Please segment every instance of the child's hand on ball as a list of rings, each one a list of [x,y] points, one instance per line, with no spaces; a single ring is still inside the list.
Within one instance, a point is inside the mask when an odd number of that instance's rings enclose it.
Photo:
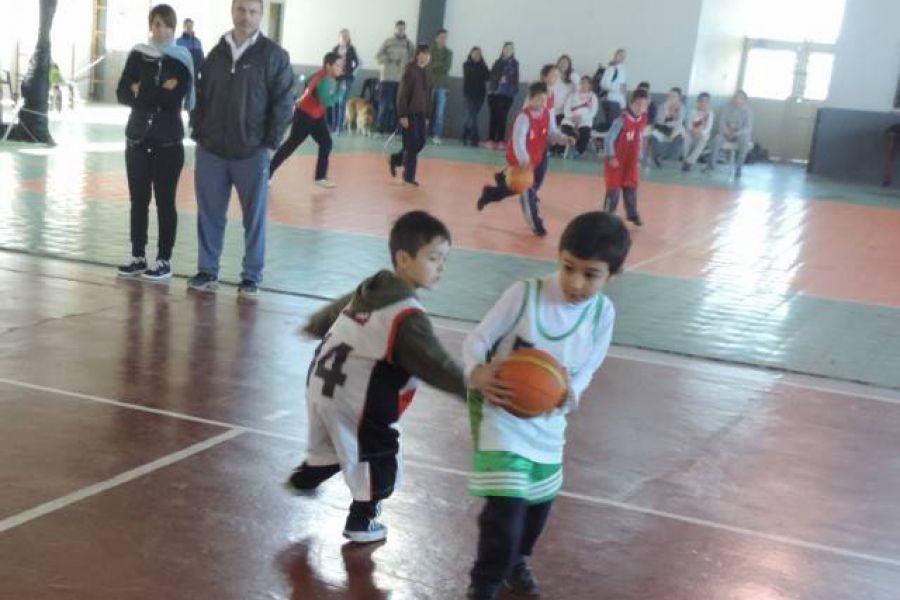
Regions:
[[[485,363],[475,368],[470,375],[470,383],[472,387],[480,392],[490,403],[506,408],[510,408],[514,406],[513,401],[513,393],[511,389],[499,379],[497,374],[499,367],[499,363]]]

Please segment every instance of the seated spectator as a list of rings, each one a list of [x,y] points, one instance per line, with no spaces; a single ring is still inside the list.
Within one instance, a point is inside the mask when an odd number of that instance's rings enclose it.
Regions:
[[[563,118],[561,130],[566,135],[577,138],[576,147],[577,156],[581,156],[587,148],[590,141],[593,123],[599,109],[599,100],[592,90],[592,82],[590,77],[585,76],[581,78],[578,91],[569,96],[563,110]]]
[[[720,114],[718,132],[711,145],[711,154],[704,171],[709,172],[714,171],[723,143],[734,143],[737,147],[736,164],[734,174],[735,178],[740,178],[742,166],[752,145],[752,137],[753,116],[747,104],[748,98],[746,93],[742,90],[737,90],[728,105],[725,106]]]
[[[680,88],[674,86],[669,92],[660,112],[658,111],[650,129],[649,138],[649,151],[645,158],[651,158],[657,167],[662,167],[662,161],[669,156],[676,147],[680,148],[683,144],[685,110],[682,101],[682,93]]]
[[[648,123],[654,123],[656,119],[658,108],[656,104],[652,99],[650,82],[642,81],[637,85],[636,89],[641,89],[646,92],[650,100],[647,112]]]
[[[564,110],[570,96],[578,90],[578,75],[573,70],[572,62],[569,56],[564,54],[560,56],[556,64],[556,67],[560,75],[558,79],[550,91],[550,95],[553,99],[553,117],[556,121],[556,125],[560,127],[564,117]],[[562,156],[565,151],[565,146],[554,144],[551,148],[551,155],[558,156]]]
[[[682,172],[689,172],[702,154],[710,138],[714,119],[714,114],[710,106],[711,101],[710,96],[707,92],[703,92],[698,96],[696,105],[690,115],[686,124],[686,131],[683,144],[683,161]]]

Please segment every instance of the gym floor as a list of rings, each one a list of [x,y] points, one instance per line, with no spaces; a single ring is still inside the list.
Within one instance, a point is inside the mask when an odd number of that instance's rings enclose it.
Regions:
[[[54,123],[58,147],[49,150],[16,144],[0,146],[0,329],[0,482],[0,598],[111,598],[462,598],[473,554],[479,501],[465,494],[471,443],[463,404],[426,387],[404,419],[407,484],[384,505],[389,540],[373,548],[347,545],[339,534],[350,498],[338,477],[313,497],[292,497],[281,484],[303,454],[305,435],[303,384],[313,345],[294,334],[309,313],[388,262],[385,237],[393,219],[410,208],[428,209],[450,224],[455,248],[441,287],[423,297],[447,346],[457,353],[465,333],[511,282],[553,270],[557,237],[571,216],[598,207],[604,189],[597,159],[555,160],[541,199],[550,235],[541,240],[528,233],[514,200],[476,213],[473,202],[503,156],[447,143],[424,151],[418,191],[400,187],[388,177],[382,139],[338,138],[330,176],[340,187],[326,191],[312,186],[313,142],[281,168],[271,187],[265,291],[255,303],[240,302],[229,285],[215,295],[188,294],[182,277],[165,286],[115,280],[113,269],[128,253],[128,198],[122,149],[122,110],[94,107]],[[639,193],[643,219],[624,273],[608,290],[619,312],[614,348],[571,423],[564,488],[533,562],[547,599],[895,599],[900,588],[900,472],[895,468],[900,422],[900,198],[896,191],[827,182],[790,166],[749,165],[738,183],[725,173],[684,175],[673,164],[647,173]],[[192,162],[189,157],[179,189],[180,227],[174,265],[178,275],[194,274],[196,255]],[[223,280],[236,281],[243,244],[239,225],[231,225],[223,259]]]

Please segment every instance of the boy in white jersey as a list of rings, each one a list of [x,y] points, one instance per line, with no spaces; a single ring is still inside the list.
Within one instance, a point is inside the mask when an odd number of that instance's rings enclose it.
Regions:
[[[612,303],[601,293],[609,278],[619,272],[630,248],[630,235],[620,218],[603,212],[589,212],[576,217],[567,227],[559,243],[559,271],[544,278],[516,283],[508,289],[463,343],[464,366],[473,387],[483,391],[470,391],[469,402],[475,453],[469,486],[471,494],[487,499],[479,520],[479,542],[467,597],[472,600],[494,600],[502,583],[516,594],[538,595],[538,587],[527,561],[546,522],[552,502],[562,485],[562,461],[567,415],[577,408],[580,396],[605,358],[611,339],[615,312]],[[500,406],[509,400],[509,392],[496,379],[497,366],[511,351],[523,347],[535,347],[550,353],[566,368],[570,379],[567,397],[563,405],[547,414],[531,418],[517,417]]]
[[[466,386],[460,366],[444,351],[414,290],[437,285],[452,241],[444,223],[424,211],[412,211],[400,217],[391,230],[389,243],[394,271],[383,270],[363,282],[354,292],[339,299],[311,317],[303,333],[322,339],[310,366],[307,380],[308,444],[306,460],[292,473],[288,484],[297,491],[310,491],[341,470],[353,497],[343,535],[352,541],[362,543],[381,541],[386,538],[387,528],[375,520],[380,512],[380,501],[391,495],[402,477],[399,418],[412,400],[418,378],[435,387],[465,398]]]

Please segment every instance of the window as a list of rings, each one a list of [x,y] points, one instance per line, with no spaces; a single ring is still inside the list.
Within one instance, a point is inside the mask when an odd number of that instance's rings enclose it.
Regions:
[[[787,50],[776,50],[761,48],[751,48],[746,56],[746,63],[743,82],[741,86],[751,97],[782,100],[787,99],[792,93],[797,61],[797,55],[795,51]]]
[[[802,97],[811,100],[824,101],[827,97],[831,76],[834,59],[834,55],[830,53],[814,52],[809,55],[806,70],[805,85]]]
[[[744,34],[750,37],[793,42],[811,42],[831,44],[836,42],[842,25],[846,0],[755,0],[746,15],[747,20]]]

